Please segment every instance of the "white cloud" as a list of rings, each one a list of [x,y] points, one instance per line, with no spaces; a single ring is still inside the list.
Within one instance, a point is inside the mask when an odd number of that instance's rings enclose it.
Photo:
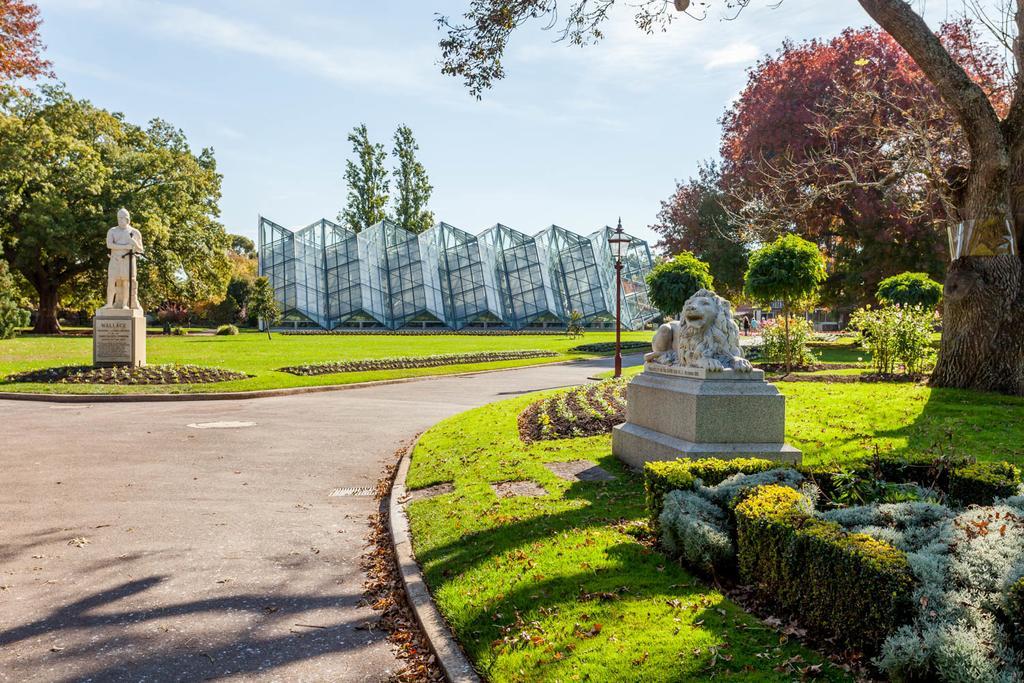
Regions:
[[[130,24],[136,30],[147,30],[181,42],[193,43],[206,48],[257,56],[298,71],[341,83],[354,85],[423,90],[431,80],[426,76],[435,74],[431,57],[414,49],[392,50],[354,45],[350,40],[343,47],[307,34],[301,39],[290,37],[278,25],[271,29],[230,16],[217,14],[203,9],[157,0],[41,0],[42,9],[59,7],[91,12],[102,12],[117,20]]]
[[[734,42],[720,49],[711,51],[707,55],[704,63],[705,69],[709,70],[722,67],[745,66],[752,64],[759,54],[757,46],[748,42]]]

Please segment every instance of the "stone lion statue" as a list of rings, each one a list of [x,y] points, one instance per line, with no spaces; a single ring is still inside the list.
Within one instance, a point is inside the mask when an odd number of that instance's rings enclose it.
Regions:
[[[733,318],[730,302],[712,291],[704,289],[698,291],[686,301],[679,320],[661,325],[652,339],[652,352],[645,355],[646,362],[701,368],[712,371],[730,369],[743,372],[752,371],[752,365],[743,357],[739,342],[739,329]]]

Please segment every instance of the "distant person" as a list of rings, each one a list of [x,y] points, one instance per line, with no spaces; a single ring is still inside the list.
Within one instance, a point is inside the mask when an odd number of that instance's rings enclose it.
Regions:
[[[750,323],[751,328],[755,334],[759,331],[760,324],[757,319],[753,319]]]
[[[744,335],[749,337],[751,330],[751,321],[749,317],[745,316],[743,320],[743,325]]]

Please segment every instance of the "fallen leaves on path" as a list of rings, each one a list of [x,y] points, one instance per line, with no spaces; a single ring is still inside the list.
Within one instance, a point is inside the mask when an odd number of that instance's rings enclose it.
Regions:
[[[397,657],[405,663],[405,667],[395,674],[393,680],[403,683],[444,681],[445,677],[416,621],[408,603],[395,558],[387,520],[386,502],[397,467],[397,461],[387,467],[383,478],[377,484],[375,496],[381,503],[379,512],[370,517],[371,529],[366,539],[369,543],[368,551],[361,557],[361,568],[366,572],[368,579],[364,584],[365,594],[365,603],[381,614],[377,624],[363,624],[366,630],[380,629],[388,634],[388,640],[395,648]]]

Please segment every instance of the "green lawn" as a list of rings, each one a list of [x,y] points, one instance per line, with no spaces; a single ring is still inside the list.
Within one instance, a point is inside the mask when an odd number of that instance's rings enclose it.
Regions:
[[[191,393],[257,390],[288,387],[327,385],[512,367],[564,360],[595,357],[595,354],[570,354],[567,349],[584,343],[615,340],[612,332],[591,332],[575,340],[559,335],[510,335],[506,336],[432,335],[276,335],[269,341],[265,334],[249,332],[234,336],[151,336],[147,338],[147,355],[149,364],[192,364],[225,368],[253,375],[250,379],[220,383],[190,385],[115,387],[100,385],[55,385],[0,382],[0,391],[71,393]],[[558,357],[401,370],[343,373],[310,377],[301,377],[276,371],[281,367],[300,364],[357,359],[516,349],[551,350],[560,353]],[[64,365],[91,365],[91,337],[22,336],[11,340],[0,340],[0,380],[17,371]],[[651,332],[624,332],[623,339],[648,340]]]
[[[787,440],[803,451],[805,462],[842,462],[870,456],[876,447],[883,452],[944,454],[952,452],[974,456],[980,460],[1007,460],[1024,467],[1024,398],[951,389],[936,389],[912,383],[849,383],[779,382],[775,384],[786,397]],[[855,374],[862,371],[851,369],[803,374]],[[641,365],[624,369],[623,375],[628,378],[642,371]]]
[[[610,455],[608,436],[522,445],[516,434],[516,414],[538,395],[488,405],[440,423],[423,435],[414,453],[408,484],[416,489],[442,481],[455,481],[456,492],[409,504],[414,548],[438,604],[478,669],[491,681],[702,681],[710,679],[774,681],[800,680],[799,668],[823,662],[819,655],[787,642],[714,589],[638,541],[628,530],[644,517],[642,484]],[[617,476],[614,482],[569,484],[543,469],[542,462],[590,458]],[[497,499],[487,484],[510,479],[531,479],[543,485],[550,494],[539,498]],[[842,672],[825,665],[825,680],[844,680]]]
[[[711,677],[742,680],[801,680],[798,668],[821,661],[815,654],[790,644],[780,647],[779,635],[766,629],[714,589],[636,541],[629,524],[643,519],[643,491],[639,477],[625,472],[611,454],[609,436],[521,444],[516,433],[516,415],[539,395],[535,394],[478,408],[445,421],[425,433],[414,453],[407,484],[413,489],[453,480],[455,492],[409,504],[415,550],[437,602],[473,661],[493,681],[641,680],[646,681],[707,680]],[[778,385],[787,397],[787,440],[804,450],[805,462],[842,462],[870,455],[874,449],[907,453],[957,451],[985,460],[1006,459],[1024,465],[1024,399],[903,384],[842,384],[792,383]],[[591,459],[619,477],[615,482],[567,484],[540,466],[547,461]],[[497,500],[488,483],[529,478],[546,487],[549,496]],[[795,655],[804,658],[796,667],[774,669]],[[826,666],[826,677],[841,678],[841,673]]]

